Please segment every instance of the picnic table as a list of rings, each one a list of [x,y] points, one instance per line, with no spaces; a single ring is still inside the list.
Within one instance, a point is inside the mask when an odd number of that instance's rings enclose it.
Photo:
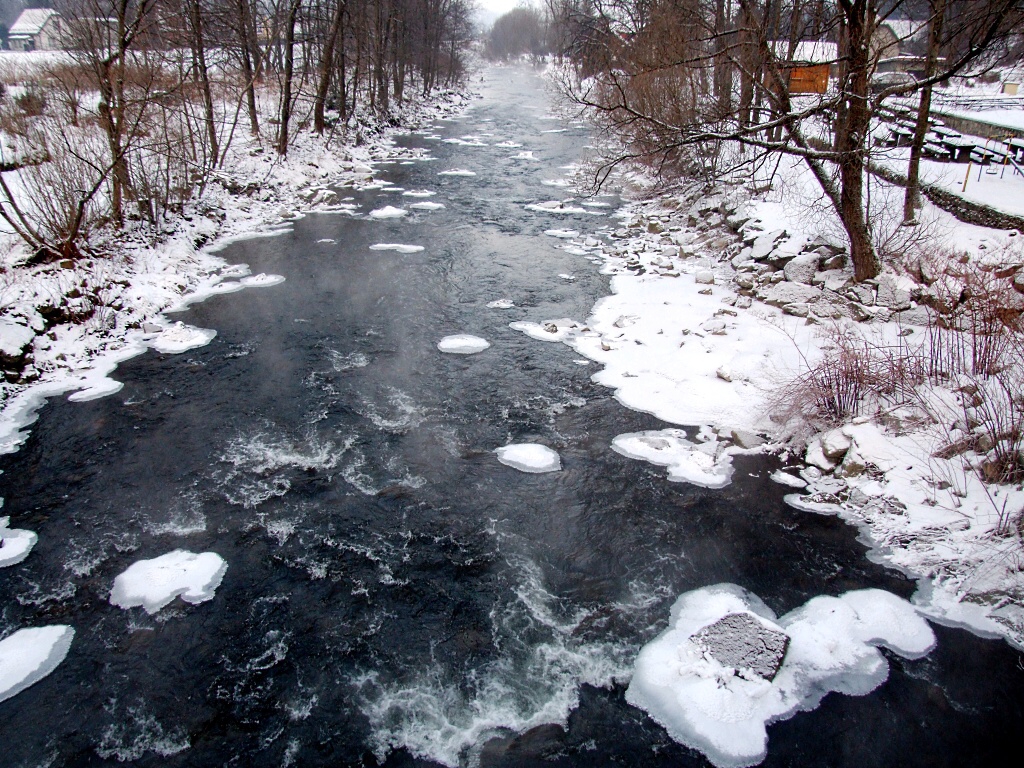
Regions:
[[[971,158],[971,153],[975,148],[975,143],[969,140],[965,140],[961,138],[944,138],[942,143],[950,152],[951,159],[955,162],[968,162]]]
[[[943,139],[959,139],[963,135],[956,131],[941,125],[935,125],[932,129],[933,132]]]
[[[890,128],[890,132],[895,142],[895,147],[909,146],[912,144],[914,132],[906,127],[896,125]]]
[[[974,162],[980,165],[989,165],[996,155],[996,153],[988,149],[980,147],[974,147],[970,153],[970,159]]]

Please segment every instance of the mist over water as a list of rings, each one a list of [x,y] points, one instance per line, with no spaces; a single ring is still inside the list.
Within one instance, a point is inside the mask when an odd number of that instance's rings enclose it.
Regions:
[[[408,135],[402,145],[428,148],[436,161],[382,165],[380,175],[405,190],[430,191],[443,210],[413,209],[392,191],[356,193],[361,218],[311,214],[286,235],[234,243],[222,255],[287,282],[210,298],[174,318],[218,333],[209,345],[175,356],[152,352],[123,364],[114,374],[124,390],[88,403],[50,402],[20,453],[0,459],[0,492],[13,526],[37,531],[40,540],[25,563],[0,571],[0,633],[42,624],[67,623],[77,631],[68,657],[49,677],[0,705],[3,765],[317,766],[356,765],[705,765],[624,699],[623,691],[638,649],[665,628],[678,593],[725,580],[752,590],[780,615],[816,596],[873,586],[909,597],[914,583],[867,560],[854,528],[785,506],[768,458],[737,458],[732,485],[714,491],[666,481],[663,470],[612,452],[614,436],[670,426],[621,407],[568,347],[533,340],[507,323],[585,317],[609,284],[583,256],[570,254],[547,230],[590,232],[613,223],[606,208],[558,214],[525,207],[570,195],[561,181],[588,141],[585,127],[551,120],[542,79],[526,69],[488,70],[481,99],[465,117],[428,129],[457,144]],[[820,708],[769,728],[768,765],[982,765],[1009,748],[1024,718],[1024,673],[1012,648],[938,627],[938,648],[916,662],[890,656],[890,680],[867,697],[828,696]],[[114,577],[134,562],[176,549],[217,552],[230,566],[213,600],[195,606],[177,601],[153,616],[107,603]],[[563,471],[529,475],[498,463],[493,450],[510,442],[538,442],[559,451]],[[443,355],[435,344],[454,333],[483,337],[492,347],[476,355]],[[371,220],[364,215],[390,204],[410,209],[402,218]],[[377,242],[422,245],[423,252],[372,251]],[[486,307],[499,298],[515,302],[511,310]],[[450,168],[476,173],[443,177]]]

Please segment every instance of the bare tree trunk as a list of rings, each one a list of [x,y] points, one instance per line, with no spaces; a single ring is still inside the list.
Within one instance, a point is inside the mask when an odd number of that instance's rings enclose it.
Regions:
[[[322,134],[325,127],[325,104],[331,81],[334,63],[334,51],[342,26],[342,22],[346,4],[345,0],[337,0],[335,10],[322,54],[319,75],[319,80],[314,103],[314,131],[318,134]]]
[[[239,15],[241,54],[242,75],[245,81],[245,92],[250,125],[250,131],[253,136],[259,136],[259,119],[255,91],[255,83],[257,75],[254,69],[254,43],[252,39],[252,20],[249,0],[237,0],[237,7]]]
[[[929,124],[932,84],[927,82],[921,90],[914,135],[910,155],[904,204],[904,225],[916,224],[916,210],[921,206],[920,193],[920,160]],[[929,26],[929,39],[926,57],[925,78],[927,80],[934,76],[945,13],[946,0],[932,0],[932,16]]]
[[[211,158],[210,167],[216,167],[219,157],[218,137],[215,112],[206,59],[203,26],[202,11],[200,5],[200,0],[189,0],[189,9],[192,25],[192,39],[194,60],[196,65],[196,74],[199,81],[203,96],[206,125]]]
[[[294,65],[295,28],[301,0],[292,0],[285,27],[284,72],[284,78],[281,101],[279,131],[277,145],[277,153],[283,156],[287,154],[289,135],[289,123],[291,114],[292,88]]]

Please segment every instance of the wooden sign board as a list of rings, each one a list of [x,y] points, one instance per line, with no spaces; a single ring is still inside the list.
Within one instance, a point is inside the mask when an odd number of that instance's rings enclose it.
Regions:
[[[829,77],[829,64],[822,64],[792,68],[789,73],[789,94],[823,94],[827,92]]]

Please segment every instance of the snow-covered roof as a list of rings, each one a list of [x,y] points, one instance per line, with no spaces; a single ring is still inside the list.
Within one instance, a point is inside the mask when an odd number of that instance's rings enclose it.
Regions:
[[[796,44],[792,57],[789,56],[790,45],[789,41],[772,41],[770,45],[775,56],[781,60],[804,64],[818,64],[831,63],[837,61],[838,51],[836,43],[824,41],[801,41]]]
[[[9,30],[9,35],[13,36],[22,35],[34,35],[39,33],[50,19],[51,17],[59,15],[53,9],[37,8],[31,8],[23,11]]]

